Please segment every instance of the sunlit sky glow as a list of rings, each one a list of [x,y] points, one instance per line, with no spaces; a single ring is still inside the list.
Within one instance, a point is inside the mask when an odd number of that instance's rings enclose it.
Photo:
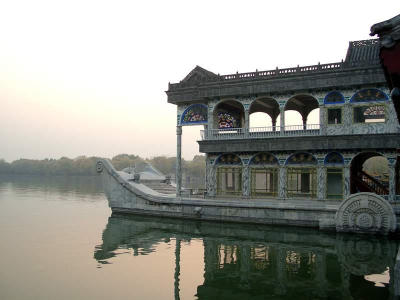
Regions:
[[[160,155],[174,156],[176,149],[176,106],[167,103],[166,91],[170,82],[179,82],[197,65],[219,74],[260,70],[334,62],[344,59],[349,41],[368,39],[370,26],[400,13],[400,1],[210,1],[93,1],[89,0],[69,1],[15,1],[3,1],[0,6],[0,157],[10,161],[21,158],[41,159],[45,158],[74,157],[79,155],[111,157],[120,153],[136,154],[145,157]],[[198,151],[199,127],[185,127],[183,133],[183,157],[190,160]]]

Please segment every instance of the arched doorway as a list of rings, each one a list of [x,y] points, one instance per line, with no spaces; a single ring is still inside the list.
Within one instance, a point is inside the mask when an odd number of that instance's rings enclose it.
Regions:
[[[355,156],[352,161],[350,167],[350,192],[351,194],[359,192],[371,192],[380,195],[385,195],[389,194],[388,184],[389,186],[389,173],[388,160],[381,154],[374,152],[362,152]]]
[[[280,113],[279,105],[275,99],[267,97],[263,97],[255,100],[252,103],[249,110],[250,122],[250,127],[262,127],[263,131],[276,131],[277,120]],[[257,124],[261,118],[265,119],[265,120],[261,126]],[[250,128],[250,132],[252,131]]]
[[[300,94],[290,98],[286,104],[285,109],[285,114],[284,118],[285,122],[285,130],[298,130],[315,129],[319,129],[319,105],[318,100],[311,96],[307,95]],[[286,119],[286,111],[295,111],[299,113],[300,117],[295,116],[293,112],[289,112],[293,115],[287,117]],[[312,115],[314,117],[308,121],[310,113],[315,110]]]

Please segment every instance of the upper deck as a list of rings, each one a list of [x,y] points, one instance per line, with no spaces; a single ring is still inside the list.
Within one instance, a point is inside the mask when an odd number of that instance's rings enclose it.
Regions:
[[[170,84],[167,93],[169,102],[177,105],[177,126],[203,124],[205,129],[201,131],[200,151],[206,153],[226,151],[227,145],[236,151],[247,151],[250,139],[252,146],[264,144],[261,149],[270,149],[272,143],[277,150],[283,150],[289,147],[293,150],[299,150],[299,143],[307,138],[317,148],[323,145],[334,148],[339,145],[340,137],[349,136],[379,135],[384,136],[400,134],[400,129],[393,104],[390,98],[384,74],[379,61],[379,48],[378,39],[350,42],[345,61],[300,67],[224,75],[218,75],[197,66],[180,83]],[[251,119],[253,113],[264,113],[268,125],[263,127],[253,126]],[[297,111],[297,119],[294,123],[287,111]],[[381,141],[366,148],[389,145]],[[323,142],[324,137],[331,137],[331,141],[336,140],[335,144]],[[360,143],[357,147],[368,146]],[[392,144],[389,148],[398,148]]]

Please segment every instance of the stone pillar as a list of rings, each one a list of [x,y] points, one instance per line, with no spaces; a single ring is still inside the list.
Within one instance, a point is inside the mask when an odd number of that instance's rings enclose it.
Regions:
[[[272,131],[275,132],[276,130],[276,124],[277,118],[275,117],[276,118],[272,118]]]
[[[352,132],[352,125],[353,121],[352,106],[348,103],[346,103],[343,107],[343,112],[342,121],[344,125],[344,134],[351,134]]]
[[[207,191],[207,196],[214,197],[216,194],[216,179],[215,166],[208,161],[210,160],[207,160],[206,169],[207,175],[206,173],[207,179],[207,183],[206,187]]]
[[[247,109],[245,109],[244,114],[245,120],[244,129],[244,133],[247,137],[249,134],[249,129],[250,125],[249,116],[249,110]]]
[[[323,106],[320,107],[319,116],[319,121],[320,131],[320,135],[325,135],[327,134],[326,129],[326,122],[327,124],[326,117],[326,108]]]
[[[181,160],[181,146],[182,130],[182,126],[177,126],[176,132],[177,136],[177,146],[176,165],[176,195],[179,197],[181,194],[182,179]]]
[[[250,195],[250,169],[248,165],[244,165],[243,167],[242,174],[242,195],[245,197],[249,197]]]
[[[283,199],[287,197],[287,192],[286,194],[287,188],[287,170],[286,166],[280,166],[279,171],[279,198],[281,198]]]
[[[281,135],[283,135],[285,126],[285,109],[283,106],[280,110],[280,131]]]
[[[321,165],[319,165],[317,169],[317,198],[318,200],[322,200],[325,198],[326,190],[326,175],[327,171],[325,167]]]
[[[395,201],[396,193],[396,177],[395,166],[396,160],[394,160],[388,159],[389,167],[389,201]]]
[[[350,167],[349,165],[345,165],[343,169],[344,185],[344,189],[343,194],[344,200],[348,198],[350,194]]]
[[[302,114],[303,129],[304,130],[308,129],[307,128],[307,116]]]

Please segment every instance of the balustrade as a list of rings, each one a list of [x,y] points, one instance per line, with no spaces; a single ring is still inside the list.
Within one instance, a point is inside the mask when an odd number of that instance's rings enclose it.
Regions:
[[[304,125],[291,125],[283,127],[283,130],[281,130],[281,126],[257,127],[253,127],[248,129],[244,128],[233,128],[215,129],[201,130],[201,140],[218,140],[235,139],[258,138],[273,138],[278,137],[301,136],[316,136],[320,135],[320,124],[307,124],[304,129]]]

